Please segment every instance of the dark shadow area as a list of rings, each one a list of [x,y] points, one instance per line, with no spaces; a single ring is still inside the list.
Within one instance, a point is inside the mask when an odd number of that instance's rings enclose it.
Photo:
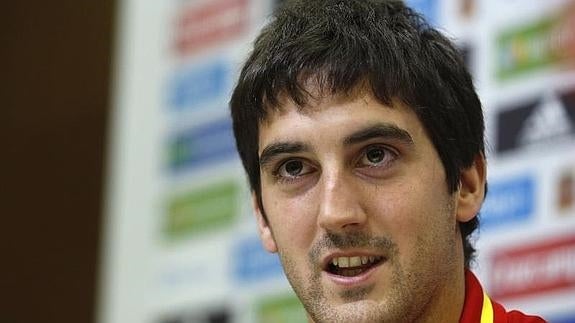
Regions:
[[[29,1],[8,1],[3,4],[0,33],[0,84],[0,214],[1,220],[0,321],[9,323],[30,322],[94,322],[95,311],[103,184],[103,170],[109,103],[113,30],[115,4],[112,0],[96,1],[78,1],[66,0],[57,2]]]

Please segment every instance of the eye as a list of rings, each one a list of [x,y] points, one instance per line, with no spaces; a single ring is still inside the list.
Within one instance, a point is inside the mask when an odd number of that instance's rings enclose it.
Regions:
[[[280,168],[280,172],[282,176],[294,176],[294,177],[299,175],[303,169],[303,162],[302,162],[298,160],[292,160],[285,162]]]
[[[383,160],[385,156],[385,151],[382,149],[376,148],[372,148],[366,151],[366,159],[371,163],[375,164],[379,163]]]
[[[297,159],[291,159],[282,163],[279,167],[273,174],[281,180],[293,180],[310,173],[313,171],[313,167],[304,161]]]
[[[381,146],[371,146],[364,150],[359,162],[359,167],[384,167],[395,160],[397,157],[397,153],[391,149]]]

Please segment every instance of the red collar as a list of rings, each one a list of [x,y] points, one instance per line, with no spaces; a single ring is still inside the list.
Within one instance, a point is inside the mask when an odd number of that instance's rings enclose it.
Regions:
[[[502,305],[490,299],[483,289],[476,277],[471,271],[465,269],[465,298],[463,310],[460,319],[460,323],[545,323],[546,321],[540,317],[526,315],[519,311],[513,311],[507,312]]]
[[[460,319],[460,323],[483,323],[493,323],[493,309],[491,301],[484,292],[479,282],[473,273],[469,270],[465,270],[465,300],[463,310]]]

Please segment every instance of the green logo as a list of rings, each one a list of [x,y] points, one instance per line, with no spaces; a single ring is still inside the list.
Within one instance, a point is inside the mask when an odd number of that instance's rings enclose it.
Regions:
[[[183,194],[172,197],[168,202],[168,211],[165,229],[166,236],[171,239],[177,239],[195,234],[202,231],[208,231],[228,226],[232,224],[236,215],[240,192],[240,187],[238,183],[232,180],[222,181],[205,186],[201,186]]]
[[[573,58],[570,48],[573,44],[574,39],[571,34],[570,27],[573,18],[567,15],[552,15],[536,21],[529,24],[507,29],[497,36],[497,55],[496,74],[498,79],[504,81],[522,75],[560,64]]]
[[[307,318],[305,310],[297,297],[293,293],[267,298],[258,305],[258,323],[303,323],[307,322]]]

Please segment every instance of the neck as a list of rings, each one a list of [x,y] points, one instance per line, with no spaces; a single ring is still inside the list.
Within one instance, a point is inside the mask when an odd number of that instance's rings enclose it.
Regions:
[[[422,314],[422,315],[414,321],[420,323],[444,322],[451,323],[449,322],[458,323],[463,309],[465,298],[465,271],[461,266],[445,277],[451,277],[451,279],[444,281],[442,286],[438,286],[436,297],[432,298],[427,305],[427,309]]]

